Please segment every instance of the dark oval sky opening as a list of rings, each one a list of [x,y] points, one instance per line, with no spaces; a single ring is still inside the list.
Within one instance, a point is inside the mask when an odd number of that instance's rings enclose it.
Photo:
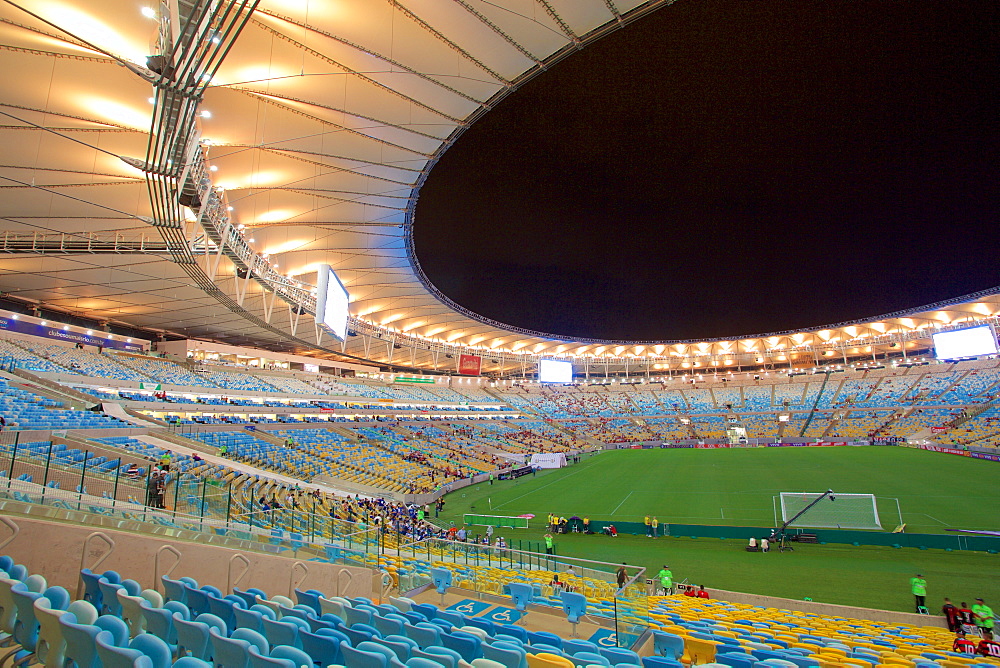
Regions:
[[[853,2],[785,4],[687,0],[662,9],[589,46],[527,83],[472,126],[440,160],[421,191],[414,227],[416,256],[431,282],[462,307],[507,324],[567,336],[635,340],[698,339],[819,326],[922,305],[998,285],[995,259],[1000,246],[994,226],[1000,209],[997,128],[996,2],[963,2],[961,12],[946,3]]]

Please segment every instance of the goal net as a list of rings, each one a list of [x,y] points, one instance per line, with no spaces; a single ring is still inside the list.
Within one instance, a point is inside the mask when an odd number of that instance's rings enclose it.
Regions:
[[[875,496],[871,494],[846,494],[836,493],[822,500],[799,517],[789,526],[815,528],[858,529],[882,530]],[[781,492],[780,497],[781,518],[783,523],[794,517],[824,493]]]
[[[466,514],[462,517],[465,525],[476,525],[512,528],[528,528],[528,518],[524,517],[489,515]]]

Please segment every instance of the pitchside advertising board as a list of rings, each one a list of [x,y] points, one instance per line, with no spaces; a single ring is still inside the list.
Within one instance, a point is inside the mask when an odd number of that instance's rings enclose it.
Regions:
[[[128,342],[123,340],[104,338],[100,336],[62,330],[62,329],[10,318],[0,318],[0,330],[13,332],[51,339],[61,340],[85,345],[98,346],[108,349],[139,352],[144,349],[141,344]]]
[[[468,354],[460,354],[458,360],[458,373],[461,375],[480,375],[482,358],[479,356]]]

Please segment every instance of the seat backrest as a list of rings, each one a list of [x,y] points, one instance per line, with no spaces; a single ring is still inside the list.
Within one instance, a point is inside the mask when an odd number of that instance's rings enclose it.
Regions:
[[[669,658],[678,659],[684,654],[684,640],[681,636],[661,631],[653,631],[654,641],[654,650],[656,654]]]
[[[138,650],[116,646],[110,633],[102,630],[95,638],[96,651],[103,668],[153,668],[153,661]]]
[[[341,643],[341,653],[344,658],[344,663],[347,668],[386,668],[387,664],[387,659],[383,654],[359,650],[346,643]]]
[[[151,659],[154,668],[171,668],[171,650],[169,646],[166,642],[154,635],[148,633],[144,633],[133,638],[129,644],[129,648],[140,652]]]

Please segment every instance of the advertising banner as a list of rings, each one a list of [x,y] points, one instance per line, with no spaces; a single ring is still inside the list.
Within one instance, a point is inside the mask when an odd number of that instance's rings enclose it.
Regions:
[[[458,373],[461,375],[479,375],[481,370],[481,365],[482,359],[480,356],[467,354],[460,354],[458,362]]]
[[[107,333],[100,336],[62,330],[58,328],[6,317],[0,319],[0,329],[12,332],[94,346],[100,346],[107,349],[138,352],[143,350],[143,346],[137,343],[132,343],[114,338],[109,340]]]

